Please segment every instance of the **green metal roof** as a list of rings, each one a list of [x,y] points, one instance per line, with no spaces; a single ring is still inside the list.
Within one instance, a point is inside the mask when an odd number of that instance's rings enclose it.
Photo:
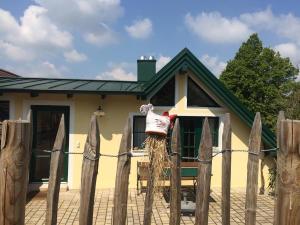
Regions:
[[[21,77],[19,78],[0,78],[0,91],[5,92],[49,92],[76,93],[109,93],[113,94],[114,93],[118,94],[119,93],[136,94],[140,94],[142,91],[142,84],[144,84],[140,82],[128,81],[117,81],[95,80],[66,79],[33,78],[27,78]]]
[[[128,81],[116,81],[94,80],[66,79],[33,78],[25,78],[21,77],[15,78],[0,78],[0,92],[42,92],[65,93],[88,93],[111,94],[125,94],[138,95],[146,97],[152,96],[155,93],[161,88],[174,76],[179,72],[183,70],[189,70],[210,90],[215,94],[217,98],[221,101],[244,122],[245,122],[247,126],[251,127],[254,120],[254,114],[249,111],[207,68],[186,48],[179,53],[166,65],[148,82]],[[263,130],[262,137],[265,144],[271,147],[276,147],[276,141],[274,133],[269,130],[266,126],[263,126]]]

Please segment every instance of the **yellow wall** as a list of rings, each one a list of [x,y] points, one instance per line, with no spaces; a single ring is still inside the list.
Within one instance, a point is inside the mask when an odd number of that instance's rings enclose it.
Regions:
[[[101,105],[105,112],[105,116],[98,119],[99,122],[101,139],[100,149],[102,153],[111,154],[117,154],[123,130],[127,117],[138,113],[139,107],[148,101],[137,100],[136,96],[106,96],[103,100],[100,95],[76,94],[70,98],[63,94],[41,94],[37,97],[32,97],[28,94],[5,93],[0,99],[7,99],[11,101],[12,115],[12,119],[24,118],[31,104],[56,105],[70,105],[70,134],[69,151],[74,152],[83,152],[87,132],[91,115]],[[168,110],[181,116],[221,116],[228,111],[225,107],[217,109],[197,108],[186,108],[186,87],[185,89],[186,76],[181,75],[176,77],[176,84],[177,88],[176,95],[176,105],[172,108],[158,108],[157,113]],[[101,157],[99,164],[99,172],[97,180],[97,188],[101,188],[114,187],[117,161],[116,158]],[[232,154],[232,187],[244,187],[246,183],[247,159],[247,154],[238,152]],[[250,129],[235,115],[231,112],[232,132],[232,149],[247,149],[248,140]],[[69,155],[69,178],[68,185],[70,189],[80,189],[82,155]],[[221,186],[221,155],[217,155],[213,160],[212,179],[212,186]],[[138,158],[132,158],[130,180],[130,187],[135,187],[136,183],[136,166]],[[221,104],[219,100],[215,99]]]

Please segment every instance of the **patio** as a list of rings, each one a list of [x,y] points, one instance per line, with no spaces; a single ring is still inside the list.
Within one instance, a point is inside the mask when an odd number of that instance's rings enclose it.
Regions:
[[[58,218],[58,224],[78,224],[79,208],[79,191],[69,191],[67,192],[61,192],[60,196]],[[105,225],[111,224],[111,218],[113,202],[113,189],[102,189],[96,191],[96,201],[94,207],[94,224]],[[40,192],[34,196],[30,196],[26,208],[26,214],[25,223],[28,225],[39,225],[45,223],[46,192]],[[128,224],[142,225],[144,200],[145,194],[137,195],[136,189],[131,189],[129,194],[128,203]],[[269,225],[273,224],[274,198],[267,195],[258,195],[257,224]],[[231,224],[244,224],[244,210],[245,190],[241,189],[232,189],[231,194]],[[162,198],[156,198],[154,203],[153,212],[152,224],[169,224],[169,212],[168,203]],[[219,187],[212,190],[211,196],[214,201],[210,202],[209,224],[221,224],[221,195]],[[194,216],[182,216],[181,224],[194,224]]]

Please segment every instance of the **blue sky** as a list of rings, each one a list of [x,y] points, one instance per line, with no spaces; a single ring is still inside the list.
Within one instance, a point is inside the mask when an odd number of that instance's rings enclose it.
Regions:
[[[300,66],[300,3],[295,0],[281,1],[254,0],[224,1],[217,0],[203,1],[173,1],[169,0],[157,1],[83,0],[0,0],[0,68],[6,69],[24,76],[43,77],[55,77],[93,79],[111,79],[136,80],[136,60],[142,55],[148,56],[153,55],[157,60],[157,69],[161,68],[184,47],[188,47],[217,77],[225,67],[228,60],[232,59],[242,42],[246,40],[252,32],[257,32],[265,45],[279,51],[284,57],[290,57],[295,66]]]

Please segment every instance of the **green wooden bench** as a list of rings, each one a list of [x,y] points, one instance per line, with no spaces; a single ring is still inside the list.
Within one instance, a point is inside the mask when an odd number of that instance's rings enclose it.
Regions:
[[[193,182],[193,186],[195,187],[197,175],[197,172],[198,162],[181,162],[181,179],[182,181],[187,180],[189,180]],[[143,185],[143,182],[148,180],[148,168],[149,162],[142,162],[138,161],[137,164],[137,185],[136,183],[138,193],[141,192],[147,188],[145,187],[147,186]],[[170,168],[168,167],[166,167],[166,176],[169,177],[170,175]]]

